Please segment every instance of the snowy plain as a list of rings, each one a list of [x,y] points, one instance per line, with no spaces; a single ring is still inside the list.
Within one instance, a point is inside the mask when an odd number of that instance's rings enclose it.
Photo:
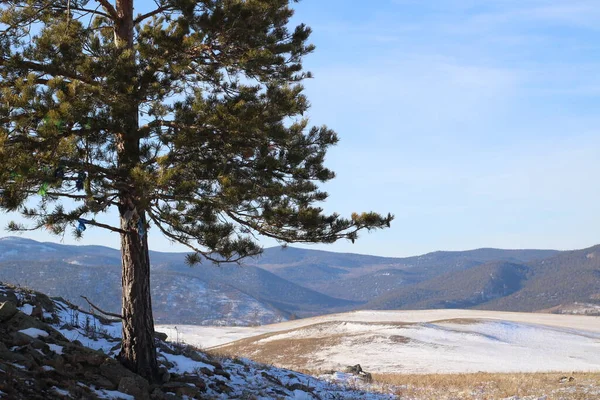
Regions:
[[[260,358],[261,354],[271,354],[275,347],[287,348],[286,356],[273,363],[277,365],[313,370],[338,368],[359,363],[369,372],[404,373],[450,373],[479,372],[600,371],[600,361],[596,355],[600,353],[600,317],[470,310],[423,310],[419,311],[361,311],[310,318],[257,327],[158,326],[158,329],[168,334],[171,340],[177,340],[205,348],[226,349],[231,346],[243,351],[243,356]],[[304,365],[292,364],[290,352],[294,345],[311,338],[320,344],[309,354],[304,354]],[[241,345],[235,341],[245,339]]]

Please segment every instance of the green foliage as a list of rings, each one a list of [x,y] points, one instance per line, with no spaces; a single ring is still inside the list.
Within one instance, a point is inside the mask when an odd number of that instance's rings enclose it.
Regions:
[[[388,227],[393,217],[373,213],[353,214],[350,219],[324,214],[318,204],[328,197],[318,186],[335,176],[324,164],[327,149],[338,141],[336,133],[326,127],[309,127],[305,114],[309,106],[300,83],[311,75],[302,69],[302,58],[314,49],[307,41],[311,30],[303,24],[289,30],[289,20],[293,13],[286,0],[157,0],[157,9],[145,15],[132,16],[130,36],[122,34],[130,27],[108,1],[60,0],[3,1],[0,7],[0,144],[0,187],[2,194],[0,205],[6,211],[18,210],[33,221],[32,226],[10,225],[15,230],[44,228],[61,235],[70,227],[79,237],[78,220],[86,217],[91,225],[122,233],[153,226],[172,240],[186,244],[198,253],[187,260],[192,264],[206,257],[216,262],[233,261],[260,253],[254,234],[266,235],[281,242],[333,242],[344,237],[354,241],[359,230]],[[113,226],[97,222],[94,217],[115,206],[131,224]]]

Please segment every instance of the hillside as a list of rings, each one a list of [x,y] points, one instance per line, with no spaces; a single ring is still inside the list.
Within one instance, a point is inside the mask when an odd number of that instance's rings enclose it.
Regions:
[[[354,375],[335,373],[320,378],[239,358],[215,357],[178,342],[167,341],[168,337],[160,332],[155,334],[160,375],[160,382],[150,382],[123,367],[115,358],[120,347],[121,324],[117,321],[108,321],[93,314],[87,313],[60,299],[51,299],[42,293],[24,290],[0,283],[0,398],[17,400],[110,399],[134,400],[237,399],[257,398],[291,400],[305,399],[342,400],[391,400],[393,395],[373,391],[376,387]]]
[[[206,325],[236,325],[261,324],[279,321],[295,316],[307,316],[346,310],[356,307],[360,303],[334,298],[297,285],[262,269],[250,266],[225,265],[217,268],[211,264],[189,267],[184,262],[184,254],[151,252],[152,288],[155,319],[162,323],[182,323]],[[38,242],[27,239],[9,237],[0,240],[0,280],[43,291],[53,296],[63,297],[82,307],[87,307],[86,302],[79,296],[84,295],[101,308],[112,311],[120,311],[120,255],[117,250],[99,246],[72,246]]]
[[[481,308],[511,310],[532,311],[545,309],[559,305],[567,306],[573,303],[587,303],[591,305],[600,306],[600,244],[587,249],[563,252],[549,258],[529,263],[530,270],[526,281],[521,289],[505,297],[499,298],[482,305]]]
[[[507,296],[521,289],[523,281],[527,279],[528,266],[506,262],[492,262],[461,271],[448,273],[417,284],[402,287],[377,298],[362,306],[363,309],[424,309],[447,308],[469,308],[483,304],[497,298]]]
[[[158,271],[153,274],[152,281],[153,307],[156,321],[166,323],[183,323],[205,325],[242,325],[268,323],[287,319],[287,313],[265,304],[231,286],[220,284],[216,282],[207,282],[191,276],[185,276],[166,272]],[[85,309],[89,308],[87,302],[79,296],[84,295],[101,308],[113,312],[119,312],[121,305],[120,267],[114,265],[104,266],[89,266],[75,265],[57,261],[33,262],[35,261],[19,262],[0,262],[0,279],[21,286],[45,291],[51,295],[65,298]]]
[[[184,262],[184,253],[151,252],[152,289],[156,320],[160,323],[212,325],[253,325],[358,309],[480,308],[497,310],[567,312],[577,313],[584,309],[593,314],[600,303],[598,272],[600,267],[597,247],[578,251],[480,249],[454,252],[441,251],[413,257],[393,258],[279,247],[266,249],[261,257],[247,260],[245,265],[225,265],[218,267],[208,263],[189,268]],[[120,251],[100,246],[70,246],[10,237],[0,240],[0,279],[66,298],[81,306],[88,306],[79,295],[85,295],[102,308],[117,312],[120,307]]]
[[[379,257],[345,253],[338,253],[292,248],[271,248],[266,250],[260,259],[248,261],[248,264],[267,270],[283,278],[333,297],[357,301],[368,301],[404,286],[425,281],[445,274],[469,269],[488,262],[499,261],[522,263],[549,257],[559,252],[552,250],[507,250],[486,248],[467,251],[439,251],[419,256],[401,258]]]
[[[367,309],[416,309],[439,308],[478,308],[492,310],[521,311],[532,311],[545,310],[557,312],[572,309],[577,313],[577,307],[573,307],[573,303],[586,303],[588,310],[600,305],[600,245],[585,249],[558,253],[548,258],[519,264],[502,262],[495,262],[481,265],[462,271],[451,272],[423,282],[393,290],[372,300],[360,308]]]

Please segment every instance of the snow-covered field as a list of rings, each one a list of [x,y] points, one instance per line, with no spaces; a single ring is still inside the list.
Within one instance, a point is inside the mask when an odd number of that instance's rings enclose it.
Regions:
[[[216,347],[220,351],[232,351],[260,361],[268,358],[276,365],[313,370],[324,369],[338,369],[342,366],[360,364],[369,372],[433,373],[478,372],[600,371],[600,318],[587,316],[517,313],[470,310],[425,310],[421,311],[362,311],[311,318],[258,327],[220,327],[160,326],[159,330],[168,334],[171,340],[179,340],[205,348]]]

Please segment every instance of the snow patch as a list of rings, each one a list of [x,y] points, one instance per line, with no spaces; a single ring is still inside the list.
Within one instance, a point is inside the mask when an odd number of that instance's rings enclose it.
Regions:
[[[53,390],[58,394],[62,396],[67,396],[70,398],[71,396],[69,391],[62,389],[59,388],[55,386],[54,386],[50,389]]]
[[[33,311],[33,305],[29,304],[25,304],[22,306],[17,308],[27,315],[31,315],[31,314]]]
[[[62,355],[63,353],[63,346],[58,345],[54,344],[48,344],[50,350],[59,355]]]
[[[40,329],[36,328],[29,328],[18,331],[21,333],[23,333],[33,338],[43,337],[47,337],[49,334],[46,332]]]
[[[183,374],[184,372],[191,373],[204,367],[210,369],[208,370],[214,371],[215,367],[209,364],[201,362],[195,361],[183,355],[177,355],[166,353],[158,353],[168,361],[175,365],[168,371],[174,373]]]

